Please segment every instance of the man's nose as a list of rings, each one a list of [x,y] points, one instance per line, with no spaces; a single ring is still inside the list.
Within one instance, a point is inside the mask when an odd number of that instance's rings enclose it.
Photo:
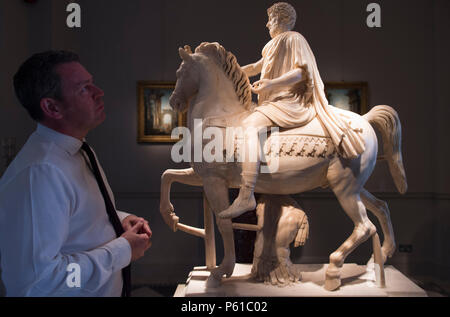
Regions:
[[[94,85],[95,91],[95,96],[100,97],[104,96],[104,91],[98,87]]]

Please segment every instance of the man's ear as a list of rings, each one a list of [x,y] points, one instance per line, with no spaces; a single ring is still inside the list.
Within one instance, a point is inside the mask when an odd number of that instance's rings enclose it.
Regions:
[[[54,119],[60,119],[64,116],[63,115],[61,111],[61,105],[55,99],[51,98],[42,98],[40,102],[40,107],[43,112],[45,116]]]

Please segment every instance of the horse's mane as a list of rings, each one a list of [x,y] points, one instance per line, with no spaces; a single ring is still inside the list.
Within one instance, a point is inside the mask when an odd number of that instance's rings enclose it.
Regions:
[[[244,106],[246,110],[250,110],[252,107],[252,97],[250,81],[247,75],[243,72],[234,55],[230,52],[226,51],[226,49],[218,43],[211,43],[205,42],[196,47],[195,53],[200,53],[212,58],[220,68],[222,68],[227,77],[230,79],[233,84],[234,88],[239,100]]]

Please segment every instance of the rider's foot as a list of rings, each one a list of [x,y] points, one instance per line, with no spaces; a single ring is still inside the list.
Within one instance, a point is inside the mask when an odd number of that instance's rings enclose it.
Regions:
[[[231,206],[225,210],[219,213],[219,217],[224,219],[227,218],[234,218],[239,216],[248,211],[254,210],[256,207],[256,201],[253,192],[249,190],[245,190],[241,189],[239,196],[235,200]]]

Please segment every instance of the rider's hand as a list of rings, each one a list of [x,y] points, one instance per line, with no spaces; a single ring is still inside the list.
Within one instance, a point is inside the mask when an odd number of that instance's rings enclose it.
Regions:
[[[261,79],[253,84],[252,87],[252,92],[256,94],[260,94],[268,91],[272,89],[273,89],[273,81],[268,79]]]

